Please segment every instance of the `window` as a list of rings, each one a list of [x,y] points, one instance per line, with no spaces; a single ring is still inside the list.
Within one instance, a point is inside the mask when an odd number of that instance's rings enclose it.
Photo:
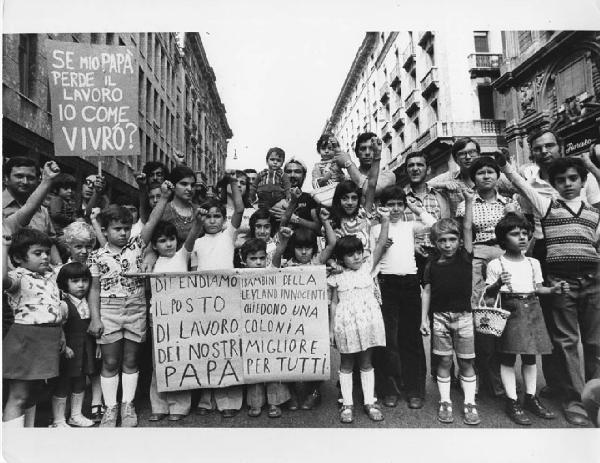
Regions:
[[[480,112],[480,119],[494,119],[494,113],[493,90],[490,85],[482,85],[477,87],[478,93],[479,104]]]
[[[102,34],[96,33],[91,33],[90,40],[91,43],[94,44],[98,44],[100,43],[101,35]]]
[[[106,44],[108,45],[110,45],[114,44],[115,40],[115,34],[113,33],[107,33],[106,36]]]
[[[558,102],[559,105],[563,103],[567,99],[571,97],[580,95],[587,90],[586,79],[588,72],[585,65],[585,58],[581,58],[558,71],[557,76]]]
[[[531,46],[532,42],[532,32],[530,31],[518,31],[519,52],[523,53],[524,52]]]
[[[488,32],[486,31],[474,31],[474,44],[476,53],[488,53],[489,49]]]
[[[151,122],[152,118],[152,88],[151,84],[149,80],[146,80],[146,120],[150,122]]]
[[[431,109],[431,122],[437,122],[439,119],[438,108],[438,104],[437,99],[436,99],[432,101],[430,105]]]
[[[419,118],[417,117],[416,117],[413,122],[414,122],[415,130],[415,134],[418,136],[420,132]]]
[[[35,77],[32,74],[35,69],[37,46],[37,38],[36,34],[21,34],[19,42],[19,89],[20,93],[28,97],[32,95],[32,85]]]
[[[120,46],[124,46],[126,45],[124,41],[123,42],[122,38],[119,37],[119,41],[118,41]]]
[[[144,84],[145,86],[145,77],[143,71],[140,66],[138,74],[138,89],[139,107],[140,111],[142,110],[142,106],[144,101],[145,89]]]

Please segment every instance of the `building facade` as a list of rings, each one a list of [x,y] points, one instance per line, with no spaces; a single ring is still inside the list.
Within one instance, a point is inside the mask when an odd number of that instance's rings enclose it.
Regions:
[[[370,130],[382,138],[387,149],[387,168],[393,170],[402,181],[401,167],[407,154],[413,151],[425,152],[432,169],[431,177],[454,167],[449,151],[455,138],[468,136],[477,140],[485,153],[506,145],[503,136],[505,121],[497,117],[497,97],[491,85],[493,80],[499,77],[502,58],[502,41],[500,31],[453,31],[433,31],[371,32],[367,33],[355,57],[324,130],[337,136],[343,148],[351,151],[357,134]]]
[[[216,86],[214,73],[209,65],[198,33],[91,33],[23,34],[3,35],[3,158],[19,155],[33,158],[41,163],[54,158],[64,171],[74,174],[79,181],[97,170],[96,158],[55,157],[52,132],[52,119],[44,41],[48,38],[55,40],[99,44],[132,46],[136,48],[138,66],[139,126],[140,156],[102,157],[102,167],[109,180],[109,187],[113,193],[133,193],[135,188],[135,175],[148,160],[162,161],[171,169],[179,162],[184,162],[198,172],[198,180],[213,182],[223,174],[228,140],[232,136]]]
[[[591,143],[600,140],[600,31],[506,31],[502,33],[504,61],[501,66],[501,75],[493,84],[502,102],[497,108],[497,117],[506,120],[506,136],[511,153],[520,162],[528,162],[530,154],[526,138],[529,131],[542,127],[551,127],[563,139],[565,155],[573,155],[589,148]]]

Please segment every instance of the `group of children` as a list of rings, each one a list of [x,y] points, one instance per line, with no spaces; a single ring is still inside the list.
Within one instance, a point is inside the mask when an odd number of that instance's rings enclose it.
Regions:
[[[4,224],[5,245],[3,283],[15,319],[3,341],[3,376],[8,382],[8,397],[3,416],[4,425],[32,425],[36,398],[43,380],[52,380],[54,427],[91,426],[101,417],[100,427],[134,427],[139,422],[133,402],[138,383],[140,351],[149,325],[144,277],[128,275],[146,272],[145,255],[154,254],[153,273],[229,269],[237,265],[248,268],[327,265],[330,302],[330,339],[340,355],[339,383],[341,392],[340,422],[354,421],[353,372],[358,365],[365,413],[373,422],[385,419],[376,397],[376,388],[385,395],[401,377],[410,402],[424,399],[424,373],[419,365],[423,349],[421,336],[431,335],[432,352],[439,357],[436,374],[440,400],[437,419],[446,424],[454,421],[450,387],[451,367],[455,353],[464,397],[463,422],[472,426],[481,423],[476,404],[476,379],[472,304],[472,194],[465,190],[465,214],[461,224],[453,219],[436,220],[395,184],[385,189],[376,208],[375,193],[381,158],[381,140],[372,139],[373,156],[364,191],[351,180],[338,179],[330,208],[322,207],[318,214],[320,232],[288,222],[301,190],[291,188],[281,169],[284,154],[274,150],[267,155],[269,169],[259,174],[250,192],[257,194],[260,207],[250,219],[250,236],[239,249],[234,246],[244,207],[238,200],[228,221],[226,207],[216,199],[207,200],[194,210],[191,229],[182,243],[174,223],[160,220],[175,187],[167,180],[160,185],[160,193],[145,224],[132,236],[133,217],[126,207],[111,204],[94,217],[97,230],[84,222],[65,224],[62,240],[70,260],[56,269],[50,265],[50,239],[43,233],[26,227],[27,216]],[[524,256],[531,234],[531,224],[520,214],[508,213],[496,224],[495,235],[505,254],[488,264],[485,297],[500,298],[502,307],[512,312],[499,342],[502,382],[506,391],[509,416],[519,424],[531,424],[516,398],[515,355],[521,355],[525,391],[524,408],[545,419],[554,417],[536,396],[536,356],[552,349],[536,295],[548,293],[559,298],[571,290],[564,271],[597,274],[598,254],[595,248],[600,214],[577,198],[586,170],[578,160],[560,159],[549,178],[564,200],[552,201],[541,198],[514,172],[500,153],[496,160],[513,184],[535,207],[549,236],[548,258],[551,286],[543,286],[539,261]],[[311,408],[320,401],[319,384],[270,382],[245,387],[248,416],[258,417],[266,403],[269,418],[280,417],[284,403],[288,409]],[[191,410],[191,391],[158,393],[155,375],[150,386],[151,420],[178,421]],[[197,413],[204,415],[218,409],[225,417],[234,417],[243,406],[243,386],[201,390]],[[429,227],[435,252],[426,265],[422,282],[418,279],[414,245],[416,234]],[[81,412],[87,376],[93,385],[92,406],[100,407],[100,391],[105,406],[88,419]],[[283,198],[290,204],[278,228],[267,208]],[[44,168],[44,186],[57,176],[58,167],[53,163]],[[65,420],[66,397],[70,392],[71,416]],[[404,209],[409,209],[417,221],[405,222]],[[37,209],[37,191],[32,195],[30,208]],[[234,175],[227,174],[233,190],[238,187]],[[381,361],[374,362],[374,354],[382,350]],[[116,396],[120,383],[122,392],[120,402]],[[104,244],[94,251],[96,239]],[[376,379],[374,365],[381,370]]]

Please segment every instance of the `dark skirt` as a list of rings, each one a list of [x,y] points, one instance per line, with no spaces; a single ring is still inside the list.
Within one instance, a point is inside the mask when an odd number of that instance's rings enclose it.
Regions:
[[[30,380],[43,380],[59,376],[61,327],[46,325],[28,325],[14,323],[9,329],[3,341],[3,378],[7,379]]]
[[[90,319],[82,319],[74,305],[68,299],[67,304],[69,311],[68,320],[64,326],[66,345],[74,351],[74,358],[68,359],[65,357],[61,357],[60,368],[61,376],[74,377],[78,377],[84,375],[91,375],[96,373],[95,351],[96,347],[94,338],[86,332],[90,323]]]
[[[543,317],[538,298],[535,294],[512,293],[508,294],[501,293],[501,305],[503,309],[508,310],[511,314],[507,321],[505,329],[499,341],[499,346],[498,351],[502,353],[515,354],[549,354],[552,350],[552,346]]]

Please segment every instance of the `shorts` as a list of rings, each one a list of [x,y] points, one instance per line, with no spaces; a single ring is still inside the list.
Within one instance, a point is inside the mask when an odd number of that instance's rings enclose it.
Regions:
[[[127,339],[134,342],[141,343],[145,341],[147,320],[146,313],[146,305],[143,299],[118,298],[101,298],[100,303],[100,319],[104,326],[104,330],[102,336],[97,340],[97,344],[110,344],[118,341],[122,339]]]
[[[435,354],[441,356],[451,356],[455,351],[458,358],[469,359],[475,358],[474,338],[473,319],[472,312],[433,312],[433,328],[432,351]]]

